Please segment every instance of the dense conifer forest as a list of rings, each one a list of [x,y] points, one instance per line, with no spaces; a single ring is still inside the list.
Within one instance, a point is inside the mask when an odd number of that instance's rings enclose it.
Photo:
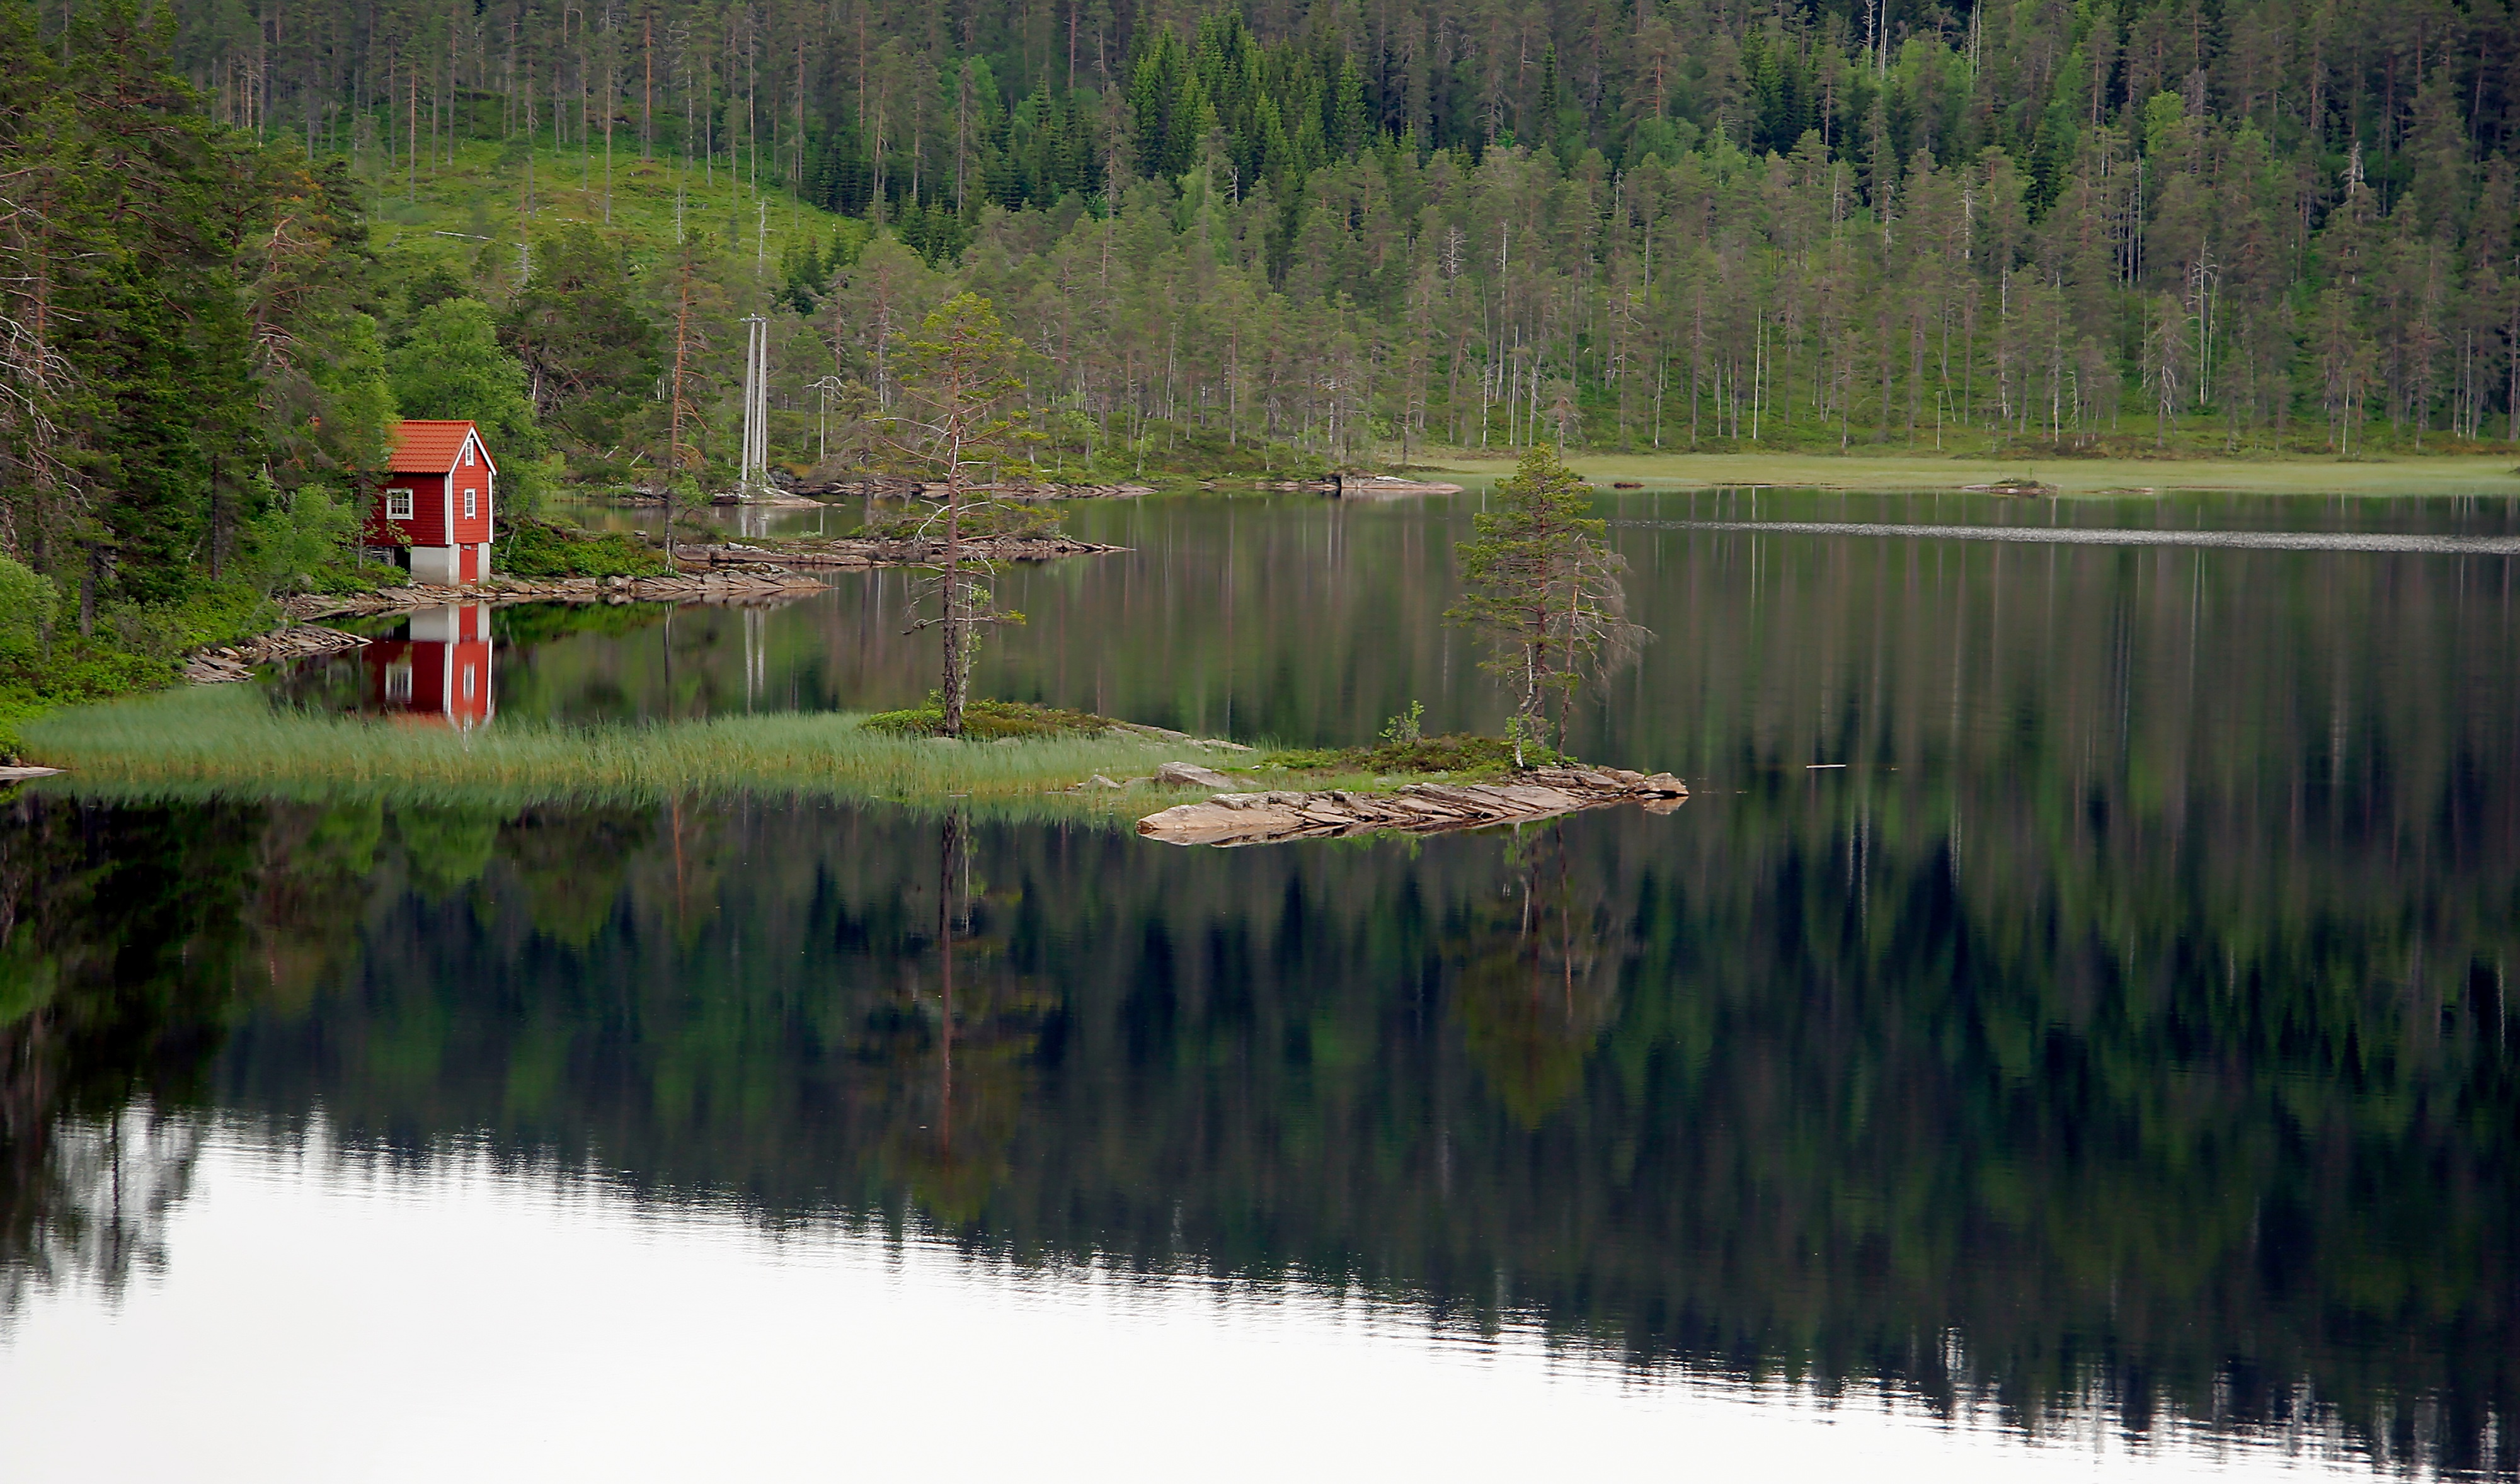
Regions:
[[[2008,457],[2243,449],[2349,456],[2469,447],[2520,437],[2520,296],[2511,155],[2520,112],[2520,23],[2505,0],[2030,0],[2002,7],[1906,0],[1170,7],[1088,0],[906,7],[883,1],[342,3],[334,0],[113,0],[0,12],[0,552],[50,579],[62,631],[111,629],[149,654],[217,630],[271,587],[321,580],[394,414],[481,417],[517,466],[521,498],[548,479],[713,482],[731,460],[739,317],[773,318],[774,456],[800,467],[850,446],[852,420],[897,398],[900,338],[951,292],[984,293],[1023,343],[1040,458],[1065,469],[1209,470],[1558,442],[1616,449],[1995,450]]]

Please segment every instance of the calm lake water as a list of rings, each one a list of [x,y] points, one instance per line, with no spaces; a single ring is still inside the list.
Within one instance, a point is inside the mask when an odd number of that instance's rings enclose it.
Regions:
[[[1576,715],[1576,751],[1687,778],[1687,806],[1441,839],[1184,851],[1095,829],[966,821],[792,798],[517,810],[295,800],[105,805],[48,785],[0,809],[0,1475],[34,1478],[684,1478],[789,1466],[1218,1477],[1521,1477],[1593,1465],[1654,1476],[2514,1475],[2520,1372],[2520,644],[2515,502],[2196,496],[2101,502],[1645,490],[1605,501],[1649,647]],[[1070,528],[1133,552],[1010,573],[1002,596],[1031,621],[990,640],[983,688],[1212,735],[1355,743],[1418,700],[1430,730],[1500,726],[1506,706],[1442,612],[1476,494],[1423,504],[1177,498],[1077,508]],[[907,583],[878,572],[779,609],[502,608],[481,641],[441,620],[378,626],[402,641],[271,686],[274,704],[502,723],[900,705],[931,685],[932,636],[906,637]],[[1717,528],[1751,521],[2002,526],[2032,540]],[[2318,537],[2308,548],[2187,544],[2200,532]],[[386,674],[458,659],[486,691]]]

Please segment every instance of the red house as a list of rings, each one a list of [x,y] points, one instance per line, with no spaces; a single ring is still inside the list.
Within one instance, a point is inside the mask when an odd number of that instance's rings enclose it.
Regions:
[[[363,648],[368,708],[413,722],[450,726],[465,731],[488,722],[494,713],[493,656],[488,605],[470,604],[418,609],[409,616],[406,638],[375,641]]]
[[[479,581],[490,574],[490,545],[495,538],[494,510],[496,468],[474,423],[468,420],[404,420],[399,425],[388,476],[368,523],[368,543],[409,569],[413,582],[456,586]]]

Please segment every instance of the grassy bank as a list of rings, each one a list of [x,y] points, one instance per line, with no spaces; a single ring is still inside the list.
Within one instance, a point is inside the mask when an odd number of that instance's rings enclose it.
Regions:
[[[1118,790],[1050,795],[1099,773],[1116,778],[1148,773],[1164,760],[1199,757],[1199,750],[1132,738],[1074,738],[996,743],[937,742],[869,733],[850,715],[766,715],[667,723],[574,727],[504,721],[469,734],[413,723],[275,711],[256,687],[199,687],[53,713],[22,728],[28,758],[69,771],[49,787],[154,795],[464,797],[527,801],[663,797],[764,789],[915,803],[1034,804],[1042,814],[1117,816]]]
[[[2520,478],[2511,454],[2414,456],[2348,461],[2310,457],[2129,459],[1994,460],[1922,455],[1711,454],[1576,454],[1567,462],[1594,482],[1632,479],[1650,485],[1726,486],[1753,484],[1873,490],[1956,490],[1963,485],[2030,475],[2070,495],[2185,490],[2223,490],[2276,494],[2434,495],[2489,493],[2520,496]],[[1418,466],[1462,473],[1502,476],[1511,471],[1509,459],[1459,455],[1421,459]]]
[[[784,714],[584,727],[504,721],[468,734],[408,722],[274,710],[257,687],[197,687],[55,712],[24,727],[27,756],[68,774],[35,787],[86,796],[137,799],[270,798],[523,805],[560,801],[639,801],[748,791],[794,792],[926,808],[965,807],[997,817],[1122,822],[1202,793],[1196,788],[1163,788],[1142,781],[1163,762],[1181,760],[1226,771],[1251,788],[1388,787],[1414,777],[1480,778],[1504,771],[1507,744],[1492,739],[1446,738],[1371,749],[1295,749],[1268,746],[1234,755],[1137,736],[1098,735],[958,742],[872,731],[851,714]],[[1099,774],[1129,787],[1065,791]]]

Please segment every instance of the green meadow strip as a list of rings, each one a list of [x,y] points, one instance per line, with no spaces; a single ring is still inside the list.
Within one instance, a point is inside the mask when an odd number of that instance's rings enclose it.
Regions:
[[[1058,793],[1099,773],[1117,779],[1148,774],[1166,759],[1209,760],[1196,748],[1135,738],[1072,738],[987,742],[913,739],[865,731],[854,714],[782,714],[584,726],[500,721],[468,733],[413,722],[277,711],[255,686],[199,687],[54,713],[23,729],[28,758],[68,772],[37,787],[80,795],[127,798],[384,798],[445,803],[656,800],[694,794],[780,791],[1046,819],[1121,820],[1167,801],[1150,788]]]

